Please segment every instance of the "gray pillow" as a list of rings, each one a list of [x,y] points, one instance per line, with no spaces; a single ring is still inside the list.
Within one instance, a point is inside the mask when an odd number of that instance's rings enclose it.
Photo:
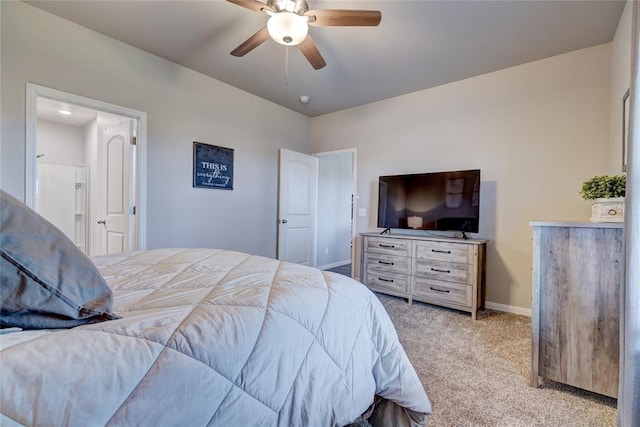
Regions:
[[[119,318],[110,313],[112,307],[112,291],[89,258],[84,255],[69,238],[53,225],[15,198],[0,190],[0,327],[18,327],[26,329],[65,328]]]

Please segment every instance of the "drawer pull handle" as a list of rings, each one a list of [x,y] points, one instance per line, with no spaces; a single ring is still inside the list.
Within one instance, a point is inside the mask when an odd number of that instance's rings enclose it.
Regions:
[[[450,250],[444,251],[445,250],[440,250],[432,249],[431,251],[435,253],[438,253],[451,254],[451,251]]]
[[[388,262],[379,260],[378,262],[379,264],[390,265],[394,265],[394,262]]]
[[[395,281],[392,279],[387,279],[379,277],[378,278],[379,280],[385,282],[393,283]]]
[[[396,246],[392,245],[379,244],[379,247],[383,248],[387,248],[394,249],[395,247]]]
[[[430,287],[431,290],[443,293],[448,293],[451,291],[449,290],[445,290],[439,289],[432,287]]]
[[[445,270],[433,268],[431,268],[431,271],[445,273],[451,273],[451,271],[449,270]]]

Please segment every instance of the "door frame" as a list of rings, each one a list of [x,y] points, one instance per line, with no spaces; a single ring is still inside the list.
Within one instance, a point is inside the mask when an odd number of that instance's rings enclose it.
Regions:
[[[48,98],[56,101],[65,102],[83,107],[137,120],[138,125],[136,139],[136,164],[132,166],[136,174],[130,174],[130,180],[135,178],[135,185],[134,192],[136,211],[134,222],[134,230],[135,236],[134,247],[138,250],[146,250],[146,222],[147,202],[146,159],[147,127],[147,118],[146,113],[128,108],[50,88],[27,82],[26,87],[26,124],[25,159],[25,204],[31,208],[35,208],[36,192],[36,182],[37,164],[36,160],[37,140],[37,101],[38,97]]]
[[[356,259],[357,252],[356,248],[357,244],[357,223],[358,201],[359,197],[357,193],[357,148],[353,148],[341,149],[323,152],[312,153],[311,155],[319,158],[334,155],[348,153],[352,153],[352,201],[351,205],[352,211],[351,238],[351,277],[358,278],[355,274],[356,270]],[[315,226],[317,232],[317,220]],[[321,185],[319,181],[317,185]]]

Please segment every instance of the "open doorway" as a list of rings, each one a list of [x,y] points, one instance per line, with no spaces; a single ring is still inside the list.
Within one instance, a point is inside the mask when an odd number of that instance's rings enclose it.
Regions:
[[[316,251],[318,268],[337,272],[354,278],[355,237],[356,179],[356,148],[348,149],[314,154],[318,159],[318,168],[317,247]]]
[[[356,191],[356,148],[309,155],[281,149],[279,163],[278,220],[277,259],[309,265],[325,270],[331,270],[354,278],[355,242],[355,212],[357,200]]]
[[[140,112],[36,85],[27,84],[27,150],[25,186],[27,204],[59,228],[85,253],[91,256],[146,248],[145,218],[146,188],[144,181],[144,170],[146,114]]]

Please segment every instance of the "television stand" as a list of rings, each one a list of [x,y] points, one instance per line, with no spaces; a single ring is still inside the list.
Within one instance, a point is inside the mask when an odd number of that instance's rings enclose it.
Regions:
[[[443,237],[433,237],[397,234],[380,234],[372,232],[362,234],[360,278],[362,282],[374,291],[406,298],[411,305],[414,300],[451,308],[471,313],[471,318],[475,321],[478,309],[484,309],[485,293],[486,240]]]
[[[379,233],[381,234],[391,234],[391,229],[389,228],[385,228],[384,230]]]
[[[461,231],[462,235],[462,237],[464,240],[468,240],[470,239],[469,236],[466,235],[465,231]]]

